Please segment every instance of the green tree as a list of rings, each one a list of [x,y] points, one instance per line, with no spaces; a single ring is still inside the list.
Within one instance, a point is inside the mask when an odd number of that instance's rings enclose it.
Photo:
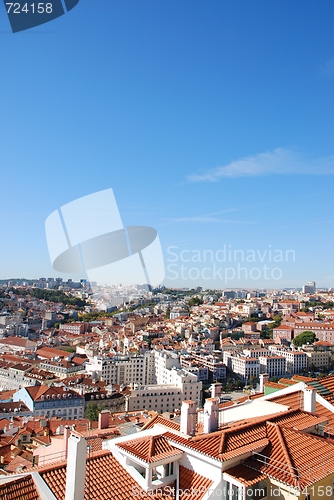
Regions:
[[[72,353],[76,352],[76,349],[73,347],[68,347],[64,350],[67,352]]]
[[[249,382],[252,387],[256,387],[257,382],[258,380],[256,376],[251,376]]]
[[[293,344],[297,347],[299,347],[305,344],[312,344],[317,340],[314,332],[307,330],[305,331],[304,331],[298,335],[292,340]]]
[[[104,407],[101,403],[97,404],[94,402],[89,402],[86,407],[85,412],[85,418],[86,418],[91,421],[98,421],[98,415],[100,411],[104,409]]]
[[[203,304],[203,300],[198,297],[192,297],[189,301],[188,303],[189,307],[196,306]]]

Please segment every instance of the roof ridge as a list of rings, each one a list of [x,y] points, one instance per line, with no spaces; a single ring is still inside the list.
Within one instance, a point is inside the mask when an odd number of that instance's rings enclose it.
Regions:
[[[149,443],[148,457],[151,459],[154,453],[155,445],[155,436],[150,436]]]
[[[223,431],[220,442],[219,447],[218,453],[221,454],[225,453],[224,452],[224,450],[226,442],[226,433],[224,432]]]
[[[145,424],[141,429],[141,431],[145,430],[148,425],[152,425],[153,422],[160,416],[162,416],[158,414],[160,413],[156,413],[156,415],[147,422]]]
[[[297,486],[300,486],[299,475],[298,467],[297,469],[295,466],[293,460],[289,452],[288,448],[286,444],[286,441],[282,432],[280,425],[272,422],[268,422],[269,427],[274,427],[277,436],[280,444],[282,448],[283,454],[286,460],[288,467],[288,469],[294,480],[297,484]]]

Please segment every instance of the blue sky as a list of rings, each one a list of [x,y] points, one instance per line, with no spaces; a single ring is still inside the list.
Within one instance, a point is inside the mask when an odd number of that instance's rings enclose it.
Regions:
[[[12,35],[4,7],[0,9],[0,26],[2,71],[1,91],[1,221],[0,278],[59,276],[52,268],[46,242],[44,224],[49,214],[66,203],[99,190],[113,188],[124,225],[148,225],[158,230],[165,259],[167,286],[242,287],[295,287],[314,279],[319,286],[334,287],[333,243],[334,117],[334,4],[330,0],[298,2],[283,0],[275,2],[171,0],[81,0],[71,12],[45,25]],[[233,262],[217,262],[216,252],[225,248],[240,251]],[[269,250],[294,251],[294,259],[269,262]],[[239,257],[250,249],[257,256],[252,262],[242,263]],[[210,250],[215,257],[210,263],[204,262],[203,251]],[[238,264],[248,270],[238,273]]]

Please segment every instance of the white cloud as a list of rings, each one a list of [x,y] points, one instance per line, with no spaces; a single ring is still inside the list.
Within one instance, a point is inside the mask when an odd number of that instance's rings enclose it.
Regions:
[[[187,177],[188,181],[193,182],[215,182],[223,178],[250,177],[260,176],[273,174],[278,175],[300,174],[311,175],[325,175],[334,174],[334,155],[312,159],[303,158],[299,153],[291,149],[285,148],[276,148],[275,150],[261,153],[234,161],[224,166],[220,166],[212,170],[202,174],[192,174]]]
[[[257,222],[231,219],[224,219],[216,216],[226,213],[234,212],[240,210],[240,208],[229,208],[220,211],[211,213],[193,216],[188,216],[162,219],[171,222],[201,222],[205,223],[212,222],[224,223],[239,224],[253,224]]]
[[[253,224],[257,222],[252,222],[239,220],[223,219],[215,217],[205,216],[196,216],[192,217],[182,217],[165,219],[171,222],[202,222],[206,223],[211,222],[227,223],[240,224]]]

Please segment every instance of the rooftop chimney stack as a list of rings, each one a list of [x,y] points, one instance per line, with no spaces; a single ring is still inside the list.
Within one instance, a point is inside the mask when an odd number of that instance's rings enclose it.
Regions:
[[[110,414],[109,410],[103,410],[99,412],[98,419],[98,429],[107,429],[109,426],[109,418]]]
[[[181,411],[181,418],[180,429],[181,433],[186,434],[191,436],[195,435],[196,425],[196,403],[190,400],[186,400],[182,402]]]
[[[83,500],[84,498],[85,475],[86,463],[86,452],[87,446],[86,439],[72,431],[68,441],[68,455],[67,462],[66,483],[65,500]]]
[[[68,451],[68,440],[70,436],[71,431],[69,426],[65,426],[64,428],[63,441],[63,450],[65,457],[65,459],[67,459]]]
[[[269,381],[269,375],[266,373],[264,373],[259,375],[260,381],[260,393],[264,393],[264,388],[265,384]]]
[[[304,391],[304,411],[306,411],[312,413],[316,413],[316,390],[314,389],[310,389],[306,388]]]
[[[222,384],[220,383],[213,383],[211,387],[211,398],[220,398],[221,396],[222,388]]]
[[[218,430],[219,418],[219,398],[209,398],[205,400],[204,411],[204,434],[208,434],[217,430]]]

